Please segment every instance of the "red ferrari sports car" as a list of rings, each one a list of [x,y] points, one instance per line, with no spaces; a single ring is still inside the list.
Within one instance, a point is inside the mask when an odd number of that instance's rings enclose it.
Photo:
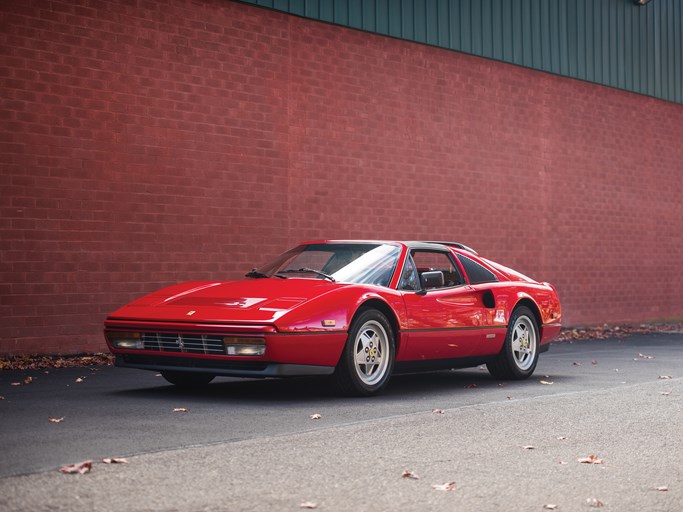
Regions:
[[[560,330],[561,310],[556,289],[482,257],[465,245],[450,242],[342,241],[309,241],[289,250],[268,263],[247,273],[244,279],[236,281],[203,281],[174,285],[137,299],[106,317],[105,338],[118,366],[158,371],[173,385],[195,386],[209,383],[215,376],[270,377],[329,375],[336,388],[345,394],[372,395],[384,389],[393,373],[468,367],[486,364],[492,376],[499,379],[526,379],[533,373],[539,357]]]

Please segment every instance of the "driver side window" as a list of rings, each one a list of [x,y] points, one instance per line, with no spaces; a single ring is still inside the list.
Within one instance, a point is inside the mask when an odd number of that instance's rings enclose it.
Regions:
[[[418,290],[421,288],[420,283],[420,278],[423,273],[439,271],[443,273],[444,278],[442,287],[445,288],[461,285],[465,283],[457,265],[452,260],[447,253],[435,251],[426,251],[416,250],[411,252],[410,256],[406,262],[400,283],[399,284],[399,289],[408,290]]]

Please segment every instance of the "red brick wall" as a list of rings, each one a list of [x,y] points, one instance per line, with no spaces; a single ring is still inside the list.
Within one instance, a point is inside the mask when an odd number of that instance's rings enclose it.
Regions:
[[[683,318],[683,188],[680,172],[683,155],[683,106],[465,55],[332,26],[232,2],[216,0],[40,1],[0,1],[0,354],[46,352],[72,353],[104,350],[100,326],[107,312],[144,293],[179,280],[233,278],[303,238],[346,238],[455,239],[473,246],[484,254],[558,287],[568,325]]]

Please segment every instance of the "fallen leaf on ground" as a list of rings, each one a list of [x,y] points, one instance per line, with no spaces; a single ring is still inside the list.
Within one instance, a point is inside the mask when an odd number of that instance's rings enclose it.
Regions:
[[[33,379],[34,378],[30,376],[26,376],[28,377],[25,377],[24,382],[26,384],[28,384],[32,383]]]
[[[82,462],[70,465],[64,466],[60,468],[60,472],[67,474],[84,474],[90,472],[92,468],[92,461],[88,460]]]
[[[102,459],[102,462],[106,464],[127,464],[128,462],[126,458],[120,458],[114,457],[112,458],[106,458]]]
[[[604,503],[600,500],[596,498],[590,498],[586,500],[589,506],[597,508],[605,506],[604,505]]]
[[[309,419],[316,420],[321,419],[322,416],[319,414],[313,414],[309,416],[311,418]]]
[[[541,379],[540,384],[547,385],[552,385],[555,383],[552,381],[548,381],[542,380]]]
[[[434,409],[433,408],[432,413],[437,414],[445,414],[445,411],[441,409]]]
[[[300,504],[300,508],[309,509],[316,509],[318,508],[318,504],[313,502],[304,502]]]
[[[53,423],[61,423],[63,420],[64,422],[65,417],[56,418],[50,417],[48,417],[48,420]]]
[[[673,379],[672,378],[672,376],[668,375],[662,375],[658,377],[658,379],[665,380]]]
[[[668,396],[671,395],[672,392],[670,391],[663,391],[659,393],[661,394],[660,395]]]
[[[660,486],[656,487],[653,487],[652,490],[665,492],[669,490],[668,486]]]
[[[597,365],[598,363],[598,361],[594,359],[591,362],[592,365]]]
[[[523,446],[523,449],[528,450],[532,450],[536,449],[536,447],[532,445],[527,445]]]
[[[463,386],[467,389],[477,388],[478,387],[477,384],[473,383],[471,384],[469,384],[465,386]]]
[[[456,483],[454,482],[446,482],[448,483],[440,484],[433,484],[432,487],[433,489],[443,491],[451,491],[456,489]]]
[[[578,459],[576,460],[580,463],[593,464],[604,464],[604,460],[599,458],[598,457],[594,455],[590,455],[590,456],[583,458]]]
[[[416,474],[413,472],[408,470],[404,470],[401,476],[402,476],[402,478],[416,479],[416,480],[421,478]]]
[[[186,408],[175,408],[174,407],[173,412],[187,412],[190,410]]]
[[[543,507],[543,509],[550,510],[556,510],[558,509],[558,505],[556,504],[545,504]]]

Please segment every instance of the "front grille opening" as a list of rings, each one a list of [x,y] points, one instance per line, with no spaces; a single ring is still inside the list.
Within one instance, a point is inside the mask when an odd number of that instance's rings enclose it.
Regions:
[[[154,351],[184,353],[217,355],[225,355],[223,336],[209,335],[174,333],[143,333],[143,339],[144,349]]]

